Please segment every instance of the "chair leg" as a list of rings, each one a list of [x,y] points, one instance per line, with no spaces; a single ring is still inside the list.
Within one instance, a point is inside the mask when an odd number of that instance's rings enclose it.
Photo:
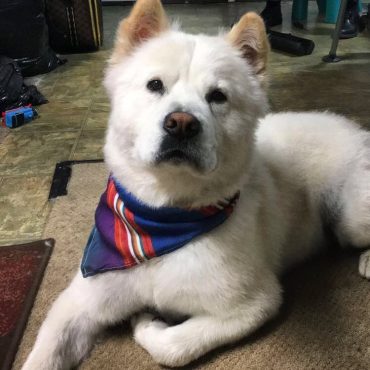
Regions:
[[[339,39],[342,26],[344,20],[345,12],[347,4],[347,0],[341,0],[339,12],[333,36],[331,48],[328,55],[323,57],[322,60],[325,62],[329,63],[338,62],[341,60],[336,54]]]

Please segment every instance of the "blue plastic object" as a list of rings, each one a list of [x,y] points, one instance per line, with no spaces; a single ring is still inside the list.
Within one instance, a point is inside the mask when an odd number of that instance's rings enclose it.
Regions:
[[[15,128],[20,126],[31,121],[32,120],[37,117],[37,111],[33,108],[30,106],[26,106],[28,107],[22,107],[10,110],[7,111],[3,113],[3,123],[6,127],[11,128]]]

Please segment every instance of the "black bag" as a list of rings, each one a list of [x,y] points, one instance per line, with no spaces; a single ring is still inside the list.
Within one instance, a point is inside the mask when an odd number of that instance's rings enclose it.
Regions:
[[[39,92],[35,86],[26,86],[23,82],[23,78],[20,70],[16,63],[11,59],[0,55],[0,112],[27,105],[29,104],[36,105],[47,103],[47,101],[43,95]]]
[[[65,53],[75,52],[96,51],[102,45],[103,35],[102,8],[100,0],[46,0],[46,16],[49,29],[50,41],[52,48],[58,52]]]
[[[15,60],[18,64],[22,71],[23,76],[32,76],[37,74],[49,72],[58,66],[59,60],[54,52],[50,49],[49,44],[48,28],[45,20],[43,0],[0,0],[0,55],[5,55]]]
[[[290,34],[274,31],[268,29],[267,32],[269,38],[270,44],[272,49],[274,49],[295,55],[300,56],[308,55],[312,53],[314,49],[315,45],[313,41],[311,40],[295,36]]]

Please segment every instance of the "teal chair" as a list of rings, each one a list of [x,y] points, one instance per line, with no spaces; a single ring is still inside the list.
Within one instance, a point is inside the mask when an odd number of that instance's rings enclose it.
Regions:
[[[337,18],[339,10],[341,0],[316,0],[319,9],[319,13],[325,15],[325,23],[336,23]],[[307,21],[308,0],[293,0],[292,13],[292,21],[300,23]],[[360,1],[358,3],[360,12],[362,9],[362,5]]]

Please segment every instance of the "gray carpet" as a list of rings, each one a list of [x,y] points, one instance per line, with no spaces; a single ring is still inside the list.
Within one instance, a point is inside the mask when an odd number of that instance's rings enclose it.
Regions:
[[[283,279],[286,299],[278,318],[266,325],[252,336],[236,344],[212,352],[190,366],[186,369],[333,369],[370,369],[370,283],[361,278],[357,272],[358,256],[353,254],[331,253],[314,260],[290,273]],[[100,195],[106,184],[107,172],[103,164],[74,164],[68,195],[55,200],[43,236],[56,239],[56,245],[39,292],[13,368],[19,369],[30,350],[39,327],[52,302],[67,285],[78,268],[84,246],[93,223],[94,211]],[[111,370],[126,369],[149,370],[162,369],[131,339],[131,331],[126,323],[105,332],[80,368],[86,370]]]

